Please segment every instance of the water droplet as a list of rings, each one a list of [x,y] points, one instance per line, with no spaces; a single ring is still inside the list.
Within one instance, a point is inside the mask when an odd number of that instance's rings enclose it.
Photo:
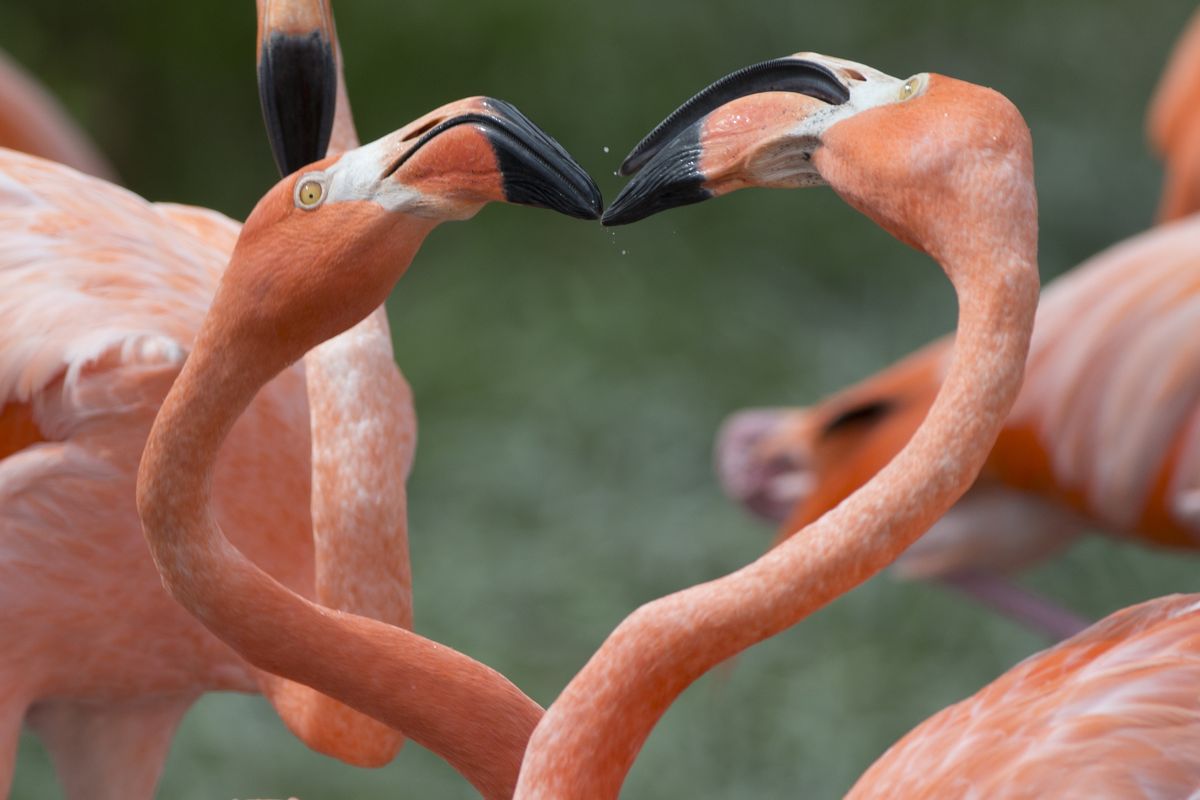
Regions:
[[[603,152],[607,154],[610,153],[610,149],[608,146],[604,146],[603,148]]]
[[[627,250],[623,249],[622,248],[621,255],[623,256],[627,255]]]

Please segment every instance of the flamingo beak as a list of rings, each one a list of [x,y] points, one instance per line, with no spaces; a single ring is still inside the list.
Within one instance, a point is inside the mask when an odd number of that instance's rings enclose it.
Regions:
[[[590,176],[563,147],[509,103],[492,98],[481,97],[455,103],[429,115],[397,133],[400,141],[399,154],[385,171],[384,177],[395,175],[410,186],[428,194],[445,193],[447,185],[466,199],[484,201],[493,200],[548,209],[579,219],[598,220],[604,207],[600,191]],[[450,171],[449,164],[461,165]]]
[[[510,203],[545,208],[579,219],[598,220],[603,210],[603,200],[599,189],[592,178],[559,143],[543,131],[512,105],[503,101],[488,98],[483,102],[492,113],[482,126],[495,154],[502,178],[505,200]]]
[[[812,185],[819,182],[811,168],[781,162],[806,160],[803,151],[789,146],[792,132],[807,120],[850,101],[851,94],[845,62],[809,53],[772,60],[747,67],[716,81],[682,105],[640,142],[621,165],[621,174],[634,176],[603,216],[604,226],[626,225],[667,209],[700,202],[735,189],[753,185],[785,185],[784,180],[771,177],[790,170],[791,185]],[[763,161],[773,161],[773,174],[763,174]],[[848,73],[862,78],[856,70]]]
[[[327,4],[292,0],[259,0],[258,82],[260,102],[273,155],[281,174],[286,175],[325,156],[333,125],[338,80],[333,20]]]

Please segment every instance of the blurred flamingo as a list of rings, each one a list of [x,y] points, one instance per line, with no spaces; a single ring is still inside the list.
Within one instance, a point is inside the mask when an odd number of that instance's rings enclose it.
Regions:
[[[150,798],[177,723],[201,693],[214,690],[262,691],[305,744],[356,765],[388,763],[403,742],[400,734],[311,690],[254,669],[198,625],[165,594],[142,539],[134,502],[135,472],[152,418],[187,355],[238,234],[237,224],[207,209],[144,202],[130,193],[46,161],[0,150],[0,548],[0,796],[7,796],[22,720],[43,738],[69,798]],[[357,611],[397,625],[411,625],[411,586],[407,550],[405,481],[413,454],[416,433],[410,391],[395,366],[384,312],[379,310],[359,326],[318,349],[266,387],[231,436],[215,478],[215,515],[240,532],[236,544],[275,576],[327,606]],[[289,171],[322,155],[332,130],[333,146],[344,148],[355,140],[344,93],[334,120],[339,77],[332,17],[321,1],[265,0],[259,4],[261,89],[273,145]],[[303,98],[299,106],[282,106],[278,96]]]
[[[14,149],[66,164],[86,173],[109,180],[115,180],[115,172],[88,137],[71,119],[56,100],[30,75],[6,54],[0,50],[0,148]]]
[[[711,667],[794,624],[881,570],[908,546],[973,483],[1018,393],[1037,300],[1036,209],[1029,133],[1018,111],[997,92],[928,73],[899,81],[865,66],[813,54],[801,54],[745,68],[713,84],[676,111],[632,152],[622,171],[638,173],[604,215],[605,224],[625,224],[659,211],[752,186],[786,188],[825,184],[896,237],[937,259],[955,287],[960,307],[956,350],[929,413],[895,458],[838,506],[740,571],[645,604],[622,622],[548,710],[529,743],[516,794],[517,798],[616,798],[630,765],[658,719],[685,688]],[[857,797],[1186,797],[1200,782],[1200,598],[1169,598],[1118,615],[1020,667],[970,702],[950,710],[909,736],[855,787]]]
[[[1185,333],[1200,315],[1200,218],[1139,235],[1098,255],[1047,287],[1038,315],[1024,389],[979,478],[967,495],[896,563],[901,577],[942,580],[1057,640],[1082,630],[1087,622],[1001,577],[1062,551],[1091,525],[1155,544],[1186,548],[1200,547],[1200,369],[1195,337]],[[723,427],[717,445],[718,472],[727,491],[757,514],[781,522],[780,538],[785,538],[843,500],[895,456],[925,417],[944,375],[954,344],[948,336],[878,373],[805,409],[752,409],[732,416]],[[1177,48],[1150,106],[1150,138],[1168,165],[1160,216],[1163,223],[1191,215],[1200,202],[1200,14],[1196,15]]]
[[[330,611],[299,596],[257,568],[221,533],[224,526],[247,539],[277,526],[271,518],[221,520],[213,511],[212,479],[220,474],[222,442],[245,420],[243,413],[261,388],[306,351],[372,314],[407,268],[426,235],[443,220],[471,218],[487,201],[520,202],[591,220],[599,216],[601,198],[593,182],[561,147],[509,105],[485,97],[454,102],[371,144],[323,160],[284,179],[263,197],[245,224],[189,356],[156,417],[139,470],[138,507],[155,562],[170,593],[216,635],[257,667],[309,685],[383,720],[445,758],[488,798],[510,797],[529,734],[542,710],[500,675],[454,651],[404,629],[353,614]],[[369,456],[350,452],[348,462]]]
[[[1154,94],[1148,113],[1147,128],[1151,144],[1166,163],[1166,174],[1158,216],[1159,222],[1167,222],[1187,216],[1200,208],[1200,115],[1196,110],[1200,100],[1200,11],[1196,11],[1185,28],[1170,57],[1165,71]]]

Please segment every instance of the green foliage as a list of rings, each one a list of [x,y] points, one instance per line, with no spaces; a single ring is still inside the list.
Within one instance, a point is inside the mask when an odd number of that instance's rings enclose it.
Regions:
[[[742,406],[808,402],[887,363],[953,326],[953,299],[938,270],[824,192],[745,192],[614,232],[530,210],[498,206],[434,234],[391,300],[398,360],[417,391],[422,441],[410,490],[418,629],[500,668],[542,703],[548,703],[620,618],[645,600],[735,568],[760,554],[770,534],[724,501],[709,470],[711,436],[724,415]],[[594,3],[335,0],[355,109],[364,138],[373,138],[454,97],[486,93],[510,99],[564,143],[613,197],[621,184],[612,174],[628,147],[686,96],[733,67],[806,48],[846,56],[898,75],[931,69],[995,87],[1018,103],[1034,132],[1042,213],[1042,273],[1050,277],[1150,223],[1160,177],[1142,137],[1142,113],[1161,66],[1191,7],[1185,0],[1044,3],[1027,0],[808,3],[669,0]],[[628,781],[628,797],[837,797],[888,743],[936,709],[968,694],[1043,643],[936,588],[900,585],[884,576],[705,679],[685,695],[654,733]],[[211,205],[240,218],[274,178],[255,98],[251,3],[0,2],[0,45],[44,78],[94,134],[132,188],[151,198]],[[181,800],[243,797],[469,798],[470,788],[439,760],[411,745],[384,771],[356,771],[304,750],[259,700],[213,696],[188,717],[171,755],[160,795]],[[1100,615],[1141,598],[1200,587],[1187,559],[1096,540],[1030,575],[1028,583],[1086,614]],[[14,798],[55,797],[46,757],[31,738],[23,746]]]

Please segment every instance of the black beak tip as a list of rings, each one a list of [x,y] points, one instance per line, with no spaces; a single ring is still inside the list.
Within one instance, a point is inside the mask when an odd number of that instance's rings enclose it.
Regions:
[[[591,177],[562,146],[508,103],[489,98],[485,101],[495,115],[485,124],[485,131],[497,159],[497,165],[502,176],[505,199],[511,203],[549,209],[577,219],[597,220],[603,211],[603,199],[599,189]]]
[[[318,31],[305,35],[272,33],[264,43],[258,70],[260,102],[273,154],[281,173],[285,175],[324,157],[331,133],[336,101],[337,79],[336,64],[332,46]]]
[[[591,221],[601,219],[604,209],[603,197],[599,189],[589,177],[590,189],[585,199],[586,201],[586,209],[581,204],[578,218]]]
[[[695,124],[678,136],[666,146],[659,149],[642,163],[634,164],[632,171],[638,173],[622,190],[602,218],[602,224],[609,227],[630,224],[665,210],[704,201],[714,195],[705,185],[706,179],[699,166],[703,150],[700,124]]]
[[[604,214],[600,221],[606,228],[630,224],[670,209],[698,203],[713,198],[713,193],[704,187],[702,177],[696,176],[691,179],[679,181],[670,186],[660,188],[658,191],[648,191],[636,181],[627,185]]]
[[[500,161],[504,195],[507,202],[552,210],[573,218],[585,220],[598,220],[603,210],[603,200],[599,189],[591,178],[573,161],[550,165],[539,160],[531,162],[527,153],[514,154],[497,147],[497,153]]]

